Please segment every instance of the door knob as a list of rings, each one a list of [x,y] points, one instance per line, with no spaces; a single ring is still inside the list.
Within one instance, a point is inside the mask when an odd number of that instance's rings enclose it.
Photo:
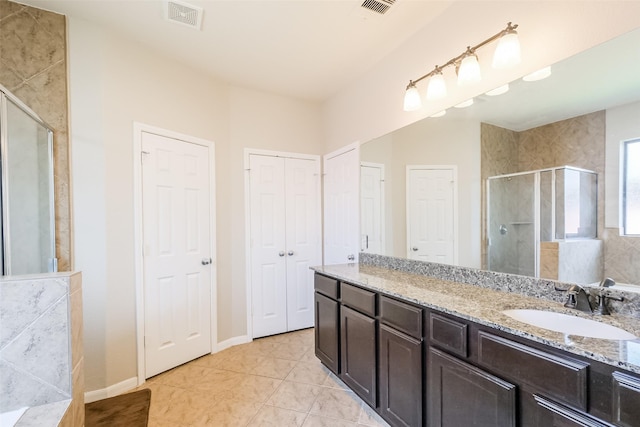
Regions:
[[[294,255],[294,251],[290,251],[287,253],[289,256],[293,256]]]
[[[210,258],[203,258],[201,261],[202,265],[208,265],[212,263],[212,259]]]
[[[349,254],[347,258],[350,262],[351,261],[355,260],[355,255],[351,254],[350,255]]]
[[[412,247],[412,250],[415,251],[413,252],[418,251],[418,247]]]
[[[284,257],[285,253],[284,251],[281,251],[277,254],[281,257]]]

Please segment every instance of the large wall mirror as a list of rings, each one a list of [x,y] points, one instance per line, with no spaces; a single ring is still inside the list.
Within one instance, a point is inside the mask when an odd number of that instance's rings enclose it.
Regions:
[[[510,83],[508,92],[496,96],[482,95],[475,98],[473,105],[465,108],[449,108],[445,116],[425,119],[363,144],[361,148],[361,251],[398,257],[418,259],[581,283],[591,283],[606,275],[621,283],[640,284],[640,237],[620,236],[619,189],[621,141],[640,137],[640,33],[638,29],[551,66],[551,77],[531,82],[520,80]],[[511,244],[494,253],[491,263],[489,251],[501,244],[501,239],[511,239]],[[516,209],[525,209],[495,221],[488,217]],[[497,204],[499,189],[508,198]],[[587,269],[591,273],[579,277]]]

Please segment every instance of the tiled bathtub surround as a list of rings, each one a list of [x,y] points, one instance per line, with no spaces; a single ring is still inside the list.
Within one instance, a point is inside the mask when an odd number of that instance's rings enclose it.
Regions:
[[[556,291],[555,288],[567,289],[573,283],[556,281],[469,268],[443,264],[425,262],[365,253],[360,253],[360,264],[369,265],[421,275],[433,277],[443,280],[468,284],[485,288],[507,292],[558,302],[564,302],[566,295],[562,292]],[[608,301],[611,312],[626,316],[640,318],[640,293],[617,290],[613,288],[607,289],[612,295],[624,297],[624,301],[620,302],[612,300]]]
[[[526,296],[521,293],[498,292],[489,286],[474,286],[458,281],[453,277],[473,282],[472,270],[452,267],[414,261],[399,263],[397,259],[377,260],[387,264],[379,267],[364,263],[313,267],[315,271],[389,295],[481,324],[585,357],[635,372],[640,374],[640,341],[622,341],[571,336],[522,323],[507,316],[502,311],[512,309],[541,309],[589,318],[593,316],[568,308],[557,302],[546,299],[543,293]],[[618,315],[600,316],[600,321],[626,330],[640,337],[640,324],[636,318]],[[503,286],[509,279],[509,275],[499,275],[494,276]],[[485,280],[498,273],[476,271],[476,278],[481,278],[482,273],[486,273]],[[511,276],[520,289],[527,278],[521,281],[515,276]],[[438,275],[447,275],[448,279],[440,279]],[[427,271],[434,274],[422,275]],[[367,255],[368,261],[374,261]],[[388,268],[392,265],[400,268]],[[413,269],[413,273],[406,272]]]
[[[82,317],[81,274],[58,273],[44,277],[26,276],[22,278],[15,277],[0,280],[0,379],[0,413],[24,407],[30,407],[17,426],[38,425],[84,425],[83,398]]]

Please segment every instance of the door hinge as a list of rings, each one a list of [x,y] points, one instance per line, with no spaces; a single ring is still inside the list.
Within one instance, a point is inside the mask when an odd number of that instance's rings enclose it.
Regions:
[[[141,150],[141,163],[145,163],[143,162],[149,157],[151,153],[148,151]]]

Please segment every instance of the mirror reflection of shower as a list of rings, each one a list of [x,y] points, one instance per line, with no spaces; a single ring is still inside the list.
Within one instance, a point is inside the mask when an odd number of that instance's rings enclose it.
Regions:
[[[53,131],[35,113],[2,86],[0,86],[0,137],[1,181],[0,187],[2,211],[1,221],[2,243],[2,256],[0,260],[3,275],[14,275],[31,274],[57,271],[57,262],[55,250],[55,226],[53,176]]]
[[[489,177],[487,181],[487,262],[489,270],[585,284],[596,282],[602,277],[603,253],[602,241],[597,239],[597,174],[593,171],[567,166]]]

